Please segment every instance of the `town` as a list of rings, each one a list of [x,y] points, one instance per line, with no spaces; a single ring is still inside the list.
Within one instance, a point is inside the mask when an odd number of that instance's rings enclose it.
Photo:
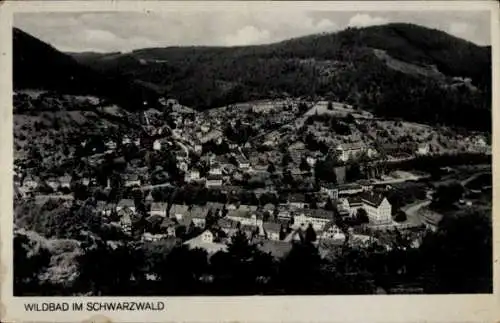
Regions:
[[[441,215],[429,208],[441,183],[449,183],[452,178],[464,177],[458,185],[468,188],[452,202],[463,208],[477,207],[478,185],[471,185],[491,175],[488,167],[458,165],[454,168],[446,165],[426,167],[411,166],[414,160],[432,160],[447,155],[470,153],[485,157],[491,154],[491,147],[485,134],[463,135],[414,123],[384,120],[350,106],[328,101],[311,102],[290,99],[251,102],[198,113],[173,100],[161,99],[163,110],[147,109],[139,115],[140,128],[123,133],[104,127],[101,133],[71,138],[77,145],[64,148],[68,153],[62,163],[72,163],[71,171],[56,175],[53,169],[40,168],[33,149],[29,150],[29,158],[15,160],[14,190],[18,200],[34,200],[39,204],[52,200],[81,206],[92,205],[104,221],[123,231],[125,237],[146,242],[177,238],[190,248],[201,248],[212,254],[225,249],[227,240],[237,232],[243,232],[249,240],[278,257],[291,248],[293,241],[307,239],[327,250],[333,245],[353,244],[369,246],[381,232],[393,230],[412,230],[415,245],[419,243],[420,232],[437,227]],[[94,104],[107,113],[119,111],[115,106],[99,106],[98,99],[94,99]],[[491,189],[491,183],[485,182],[478,189]],[[46,157],[38,156],[40,162]]]

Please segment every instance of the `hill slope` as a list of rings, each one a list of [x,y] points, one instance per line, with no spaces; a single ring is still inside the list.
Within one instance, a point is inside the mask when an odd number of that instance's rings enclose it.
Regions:
[[[99,72],[79,63],[72,57],[59,51],[51,46],[26,33],[14,27],[13,32],[13,76],[14,90],[31,89],[46,90],[64,94],[87,94],[98,95],[121,104],[130,109],[134,109],[152,94],[150,90],[145,88],[134,81],[122,78],[118,78]]]
[[[92,69],[102,75],[116,79],[133,80],[133,85],[140,89],[141,97],[152,97],[143,93],[167,95],[178,99],[182,104],[202,110],[232,103],[286,95],[315,97],[322,96],[332,100],[341,101],[369,110],[381,116],[402,118],[414,121],[455,125],[476,129],[487,130],[491,129],[491,48],[481,47],[443,32],[409,24],[389,24],[383,26],[349,29],[336,33],[307,36],[268,45],[236,47],[177,47],[142,49],[127,53],[115,53],[105,54],[91,53],[71,54],[75,61]],[[107,82],[106,87],[114,87],[116,82]],[[135,91],[118,91],[132,95]]]
[[[491,127],[491,50],[452,36],[440,31],[409,24],[390,24],[359,29],[348,29],[337,33],[307,36],[269,45],[238,47],[177,47],[144,49],[125,54],[101,55],[74,55],[78,60],[101,71],[137,79],[159,91],[178,98],[182,103],[202,109],[225,105],[231,103],[287,94],[295,96],[326,96],[334,100],[346,101],[384,116],[405,118],[410,120],[450,124],[485,130]],[[471,78],[472,83],[458,79],[452,77]]]

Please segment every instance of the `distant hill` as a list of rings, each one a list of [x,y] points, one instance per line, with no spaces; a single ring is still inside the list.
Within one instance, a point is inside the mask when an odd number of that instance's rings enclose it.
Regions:
[[[53,47],[14,27],[13,32],[13,80],[14,90],[33,89],[52,91],[62,94],[92,94],[108,99],[130,109],[135,109],[142,106],[142,102],[156,93],[129,79],[105,74],[79,63],[71,56],[61,52]]]

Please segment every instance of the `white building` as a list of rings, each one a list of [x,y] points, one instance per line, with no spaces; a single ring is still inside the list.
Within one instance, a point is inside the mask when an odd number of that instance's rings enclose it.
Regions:
[[[317,159],[313,157],[309,156],[307,158],[306,156],[306,160],[307,164],[311,167],[315,167],[314,166],[316,163]]]
[[[351,143],[347,144],[342,144],[337,146],[336,150],[339,155],[339,160],[344,161],[344,162],[353,159],[357,158],[363,152],[367,149],[366,148],[365,146],[359,143]]]
[[[150,214],[151,216],[156,215],[164,217],[166,216],[167,204],[168,203],[152,203],[151,206]]]
[[[422,144],[424,145],[419,145],[417,150],[417,154],[420,155],[425,155],[429,154],[430,150],[430,148],[429,144]]]
[[[123,145],[130,144],[131,142],[130,138],[128,136],[124,136],[122,139],[122,143]]]
[[[233,210],[229,211],[226,217],[231,220],[242,223],[240,224],[243,225],[250,225],[260,227],[263,225],[263,220],[259,217],[253,212],[245,211],[246,210],[241,210],[235,209],[237,210]]]
[[[201,153],[202,151],[202,145],[198,144],[195,144],[194,147],[194,151],[197,153]]]
[[[331,184],[321,185],[320,191],[323,193],[326,193],[331,199],[336,200],[338,199],[339,192],[335,185]]]
[[[308,206],[308,203],[306,203],[305,195],[304,194],[296,193],[294,194],[290,194],[288,197],[288,202],[287,204],[291,207],[295,208],[302,209]]]
[[[227,250],[226,244],[220,243],[214,243],[214,236],[212,232],[207,230],[200,235],[192,239],[185,242],[184,244],[188,246],[188,247],[192,249],[199,248],[204,249],[210,255],[214,254],[219,251],[223,251]]]
[[[317,231],[322,231],[329,222],[333,220],[333,213],[323,210],[318,209],[316,210],[305,210],[294,217],[294,224],[299,226],[303,226],[307,227],[310,223],[313,227]]]
[[[358,197],[350,197],[346,198],[343,198],[339,200],[339,211],[343,211],[349,215],[347,216],[355,216],[358,210],[358,209],[363,208],[363,204],[362,200]]]
[[[200,179],[200,172],[197,170],[193,170],[189,171],[188,175],[189,181],[195,181]]]
[[[237,158],[238,166],[240,169],[245,170],[250,168],[250,163],[247,159],[243,158]]]
[[[320,237],[321,239],[336,240],[344,240],[345,238],[345,233],[337,226],[332,222],[330,222],[324,227],[324,231],[321,233]]]
[[[38,187],[38,183],[33,177],[29,176],[27,176],[23,181],[23,188],[27,189],[28,190],[32,190],[37,188]]]
[[[211,166],[211,167],[209,171],[209,175],[222,175],[222,170],[220,166],[218,165],[215,165]]]
[[[206,180],[206,187],[211,187],[222,186],[222,176],[218,175],[209,175]]]
[[[361,195],[361,199],[363,206],[367,213],[370,223],[375,224],[387,224],[392,222],[392,207],[387,198],[379,194],[372,192],[367,192]]]
[[[162,145],[161,144],[160,140],[155,140],[153,143],[153,149],[158,151],[161,150]]]

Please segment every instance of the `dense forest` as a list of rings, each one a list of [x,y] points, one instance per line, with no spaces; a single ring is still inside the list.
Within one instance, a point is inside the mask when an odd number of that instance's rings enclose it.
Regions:
[[[51,91],[63,94],[90,94],[109,99],[127,109],[135,109],[142,104],[143,100],[148,97],[154,97],[157,93],[138,84],[134,80],[98,72],[77,62],[71,57],[19,29],[13,28],[13,84],[14,90],[29,89]]]
[[[478,46],[440,31],[409,24],[389,24],[364,28],[349,28],[338,33],[307,36],[269,45],[237,47],[178,47],[143,49],[127,53],[71,53],[67,55],[54,50],[46,52],[46,60],[56,54],[63,61],[70,60],[88,73],[90,69],[101,77],[105,75],[103,87],[109,86],[112,93],[127,93],[131,96],[140,96],[141,100],[154,101],[157,94],[177,98],[181,103],[201,110],[255,99],[292,96],[314,99],[320,97],[349,103],[357,107],[370,110],[381,116],[402,118],[414,121],[454,125],[474,129],[491,130],[491,48]],[[25,62],[30,61],[38,68],[42,68],[39,60],[33,63],[29,57],[14,66],[19,86],[31,85],[42,80],[33,79],[31,83],[19,81],[32,67]],[[34,40],[23,34],[16,42],[23,44],[14,47],[14,51],[20,51],[26,56],[27,41],[34,44]],[[134,91],[119,91],[123,83]],[[43,77],[49,74],[41,72],[36,75]]]

